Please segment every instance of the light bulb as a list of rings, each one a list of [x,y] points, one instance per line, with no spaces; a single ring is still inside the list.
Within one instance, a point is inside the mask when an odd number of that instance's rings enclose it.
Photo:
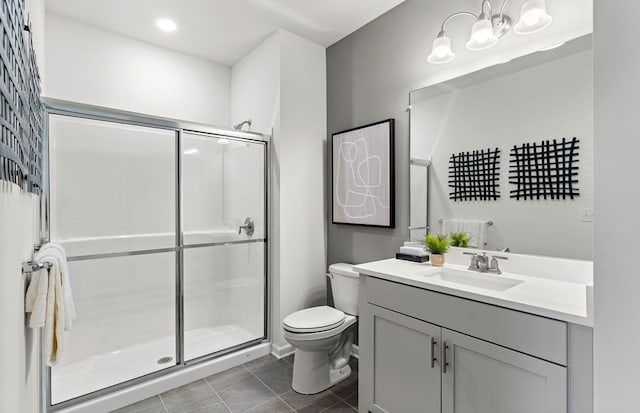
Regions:
[[[476,21],[472,27],[470,39],[466,46],[468,49],[473,51],[482,50],[492,46],[497,42],[497,38],[494,33],[491,21],[485,18],[482,18]]]
[[[541,16],[535,13],[528,13],[523,19],[523,23],[527,26],[532,26],[536,24],[537,24],[540,19]]]
[[[518,34],[531,34],[543,30],[549,26],[552,21],[552,17],[547,14],[545,0],[526,0],[521,7],[520,17],[514,28],[514,32]]]
[[[428,62],[434,64],[441,64],[449,62],[455,58],[455,54],[452,52],[450,40],[442,31],[434,41],[431,54],[427,58]]]

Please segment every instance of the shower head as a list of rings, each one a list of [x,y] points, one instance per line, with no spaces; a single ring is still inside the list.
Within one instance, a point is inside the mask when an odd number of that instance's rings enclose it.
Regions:
[[[233,126],[234,129],[241,130],[244,125],[247,124],[251,127],[252,121],[253,120],[249,119],[238,124]]]

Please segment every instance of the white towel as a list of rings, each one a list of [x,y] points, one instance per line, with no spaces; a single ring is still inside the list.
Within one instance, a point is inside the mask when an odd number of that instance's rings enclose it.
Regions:
[[[447,236],[453,232],[461,232],[463,229],[463,221],[459,219],[443,219],[442,222],[442,234],[448,235]]]
[[[44,345],[43,354],[49,366],[55,365],[61,358],[64,352],[65,342],[64,332],[69,330],[72,325],[72,320],[76,318],[76,313],[71,290],[68,266],[64,249],[57,244],[49,243],[44,245],[36,255],[36,261],[51,263],[51,268],[33,273],[27,292],[25,300],[25,311],[31,313],[29,319],[29,327],[35,328],[44,327],[43,333]]]
[[[443,219],[442,224],[442,234],[449,235],[453,232],[459,233],[460,232],[464,232],[470,237],[468,246],[476,248],[484,248],[487,238],[487,234],[488,222],[480,220]]]
[[[469,242],[467,246],[477,248],[484,248],[487,238],[487,234],[488,222],[480,220],[462,220],[462,230],[469,235]]]

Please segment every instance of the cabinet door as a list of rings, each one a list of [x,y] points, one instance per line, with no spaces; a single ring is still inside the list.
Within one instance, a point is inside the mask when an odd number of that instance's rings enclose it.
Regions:
[[[369,342],[368,351],[363,361],[368,364],[370,375],[365,385],[366,399],[366,411],[373,413],[439,413],[441,408],[440,400],[441,378],[439,358],[440,328],[431,324],[376,306],[368,304],[367,319],[363,338]]]
[[[444,349],[443,359],[445,364],[442,377],[442,413],[567,413],[567,375],[566,368],[496,345],[442,328],[442,341]]]

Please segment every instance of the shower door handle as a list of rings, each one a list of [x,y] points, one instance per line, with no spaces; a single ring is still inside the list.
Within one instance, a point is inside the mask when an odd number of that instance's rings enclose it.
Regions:
[[[251,217],[247,217],[244,222],[244,225],[239,226],[239,229],[238,234],[241,234],[243,229],[245,230],[246,235],[250,236],[253,235],[254,231],[255,228],[254,223]]]

